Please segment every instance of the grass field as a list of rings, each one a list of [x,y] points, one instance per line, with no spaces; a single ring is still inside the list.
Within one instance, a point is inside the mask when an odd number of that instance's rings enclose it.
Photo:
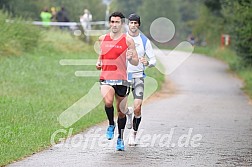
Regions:
[[[38,46],[31,52],[24,52],[20,55],[16,56],[1,56],[0,59],[0,124],[0,166],[5,165],[13,161],[32,154],[50,146],[51,135],[58,129],[64,129],[57,120],[59,115],[70,106],[84,96],[98,79],[98,77],[77,77],[74,75],[76,70],[92,70],[96,71],[95,66],[63,66],[58,63],[62,59],[96,59],[97,55],[93,50],[93,46],[87,45],[67,33],[58,31],[48,31],[43,34]],[[73,135],[92,125],[107,119],[103,110],[103,105],[102,103],[93,110],[83,117],[69,128],[73,128]],[[155,78],[159,84],[159,90],[164,78],[160,71],[155,70],[147,70],[147,74]],[[56,141],[63,137],[67,137],[68,133],[57,136]]]

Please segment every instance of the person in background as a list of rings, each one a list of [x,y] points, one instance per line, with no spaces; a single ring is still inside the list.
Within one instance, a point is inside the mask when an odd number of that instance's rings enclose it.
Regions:
[[[49,12],[47,7],[44,8],[44,9],[40,14],[41,19],[43,23],[44,28],[45,27],[49,27],[50,25],[51,20],[52,16],[53,15]]]
[[[84,13],[81,17],[80,15],[80,23],[81,23],[85,36],[87,44],[88,43],[90,42],[90,35],[88,30],[91,30],[91,23],[90,23],[92,20],[92,15],[88,9],[84,9]]]
[[[51,20],[52,22],[56,22],[58,20],[56,18],[57,12],[55,7],[51,7],[51,12],[52,16]]]
[[[85,32],[85,30],[90,30],[91,28],[90,21],[92,21],[92,15],[88,9],[86,9],[85,8],[84,13],[81,17],[80,15],[80,21]]]
[[[68,15],[68,14],[65,8],[63,7],[61,7],[61,10],[57,12],[56,19],[58,22],[69,22],[70,21]],[[68,28],[68,26],[63,25],[59,27],[61,28],[60,29]]]

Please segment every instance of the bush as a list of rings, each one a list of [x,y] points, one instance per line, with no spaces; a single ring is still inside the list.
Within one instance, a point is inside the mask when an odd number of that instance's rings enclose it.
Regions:
[[[252,24],[251,20],[252,18],[252,11],[251,13],[252,8],[251,1],[248,0],[232,1],[225,0],[223,4],[223,12],[227,22],[227,26],[233,40],[232,41],[234,45],[238,56],[240,56],[243,61],[243,65],[251,67],[252,65],[252,44],[251,46],[252,38],[252,30],[251,32]]]

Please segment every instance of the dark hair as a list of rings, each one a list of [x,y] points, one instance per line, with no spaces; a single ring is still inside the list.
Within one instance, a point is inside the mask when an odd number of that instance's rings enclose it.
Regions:
[[[43,11],[46,12],[48,12],[49,11],[47,7],[45,7]]]
[[[120,12],[113,12],[109,17],[109,23],[111,21],[111,17],[120,17],[122,21],[122,24],[125,20],[125,16]]]
[[[128,18],[129,21],[137,21],[140,27],[141,22],[140,21],[140,16],[134,13],[132,14],[130,14]]]

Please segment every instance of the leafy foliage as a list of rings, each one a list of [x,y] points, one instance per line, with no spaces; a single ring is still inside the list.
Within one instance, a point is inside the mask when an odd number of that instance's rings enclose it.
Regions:
[[[159,17],[165,17],[169,19],[175,24],[176,28],[179,28],[180,15],[179,14],[179,7],[177,2],[176,1],[168,0],[159,0],[158,2],[151,0],[144,0],[142,5],[139,9],[139,13],[144,23],[142,27],[144,33],[145,32],[148,36],[149,32],[149,28],[152,22]]]
[[[217,16],[221,16],[221,9],[222,7],[221,0],[205,0],[204,3],[208,8],[211,12],[213,14]]]
[[[193,29],[194,33],[201,37],[205,37],[209,45],[215,45],[219,43],[220,39],[221,34],[226,34],[226,33],[230,34],[231,38],[231,42],[232,44],[231,48],[235,50],[238,56],[243,60],[241,66],[245,65],[246,66],[252,66],[252,16],[252,0],[236,0],[232,1],[226,0],[205,0],[202,7],[201,6],[201,11],[199,19],[193,22]]]
[[[200,14],[199,18],[195,21],[193,23],[193,34],[198,37],[198,40],[206,40],[206,42],[210,45],[219,46],[220,44],[219,42],[223,27],[223,19],[214,15],[212,15],[210,10],[205,6],[201,6],[200,9]]]
[[[90,10],[93,16],[94,21],[95,20],[103,20],[104,18],[105,10],[105,6],[102,2],[102,0],[77,0],[73,1],[65,0],[53,0],[55,1],[47,0],[42,0],[44,1],[38,0],[1,0],[0,3],[0,9],[4,9],[4,10],[9,12],[10,13],[14,16],[21,16],[25,18],[31,18],[34,20],[40,20],[39,14],[45,7],[49,8],[54,7],[58,10],[63,6],[65,7],[69,15],[70,21],[79,21],[79,16],[83,14],[83,10],[86,8]]]
[[[223,3],[223,12],[228,24],[227,31],[230,32],[237,54],[241,57],[244,63],[244,65],[248,66],[252,66],[252,14],[252,1],[247,0],[243,0],[229,1],[225,0]]]
[[[185,0],[180,0],[179,3],[179,11],[181,19],[180,27],[179,32],[181,35],[186,37],[189,35],[187,34],[192,34],[193,24],[194,20],[196,20],[201,16],[200,13],[201,12],[200,8],[201,4],[200,0],[191,0],[183,1]]]
[[[142,5],[143,1],[144,0],[126,0],[128,1],[122,0],[115,0],[113,4],[111,5],[114,5],[115,10],[121,11],[125,16],[126,17],[130,16],[128,15],[130,14],[139,12],[138,11],[138,7]]]

